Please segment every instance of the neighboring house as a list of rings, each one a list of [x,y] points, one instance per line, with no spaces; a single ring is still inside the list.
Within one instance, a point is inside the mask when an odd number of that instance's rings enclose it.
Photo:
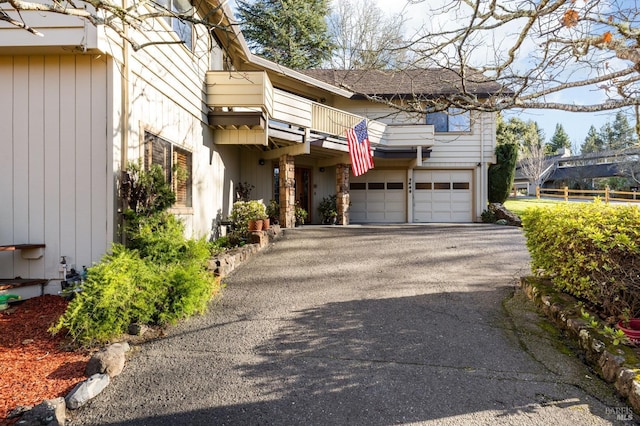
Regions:
[[[624,150],[612,151],[603,151],[572,156],[569,150],[557,155],[545,158],[545,166],[542,179],[543,187],[549,188],[578,187],[585,189],[593,189],[593,179],[616,177],[631,178],[632,174],[639,175],[638,158],[640,158],[640,151],[637,147]],[[528,195],[535,195],[535,189],[522,173],[521,169],[517,165],[514,183],[515,188],[528,188]]]
[[[438,95],[437,89],[456,90],[429,71],[416,71],[411,74],[360,75],[361,86],[350,81],[348,87],[323,75],[290,70],[251,54],[236,26],[229,26],[231,11],[222,1],[203,2],[195,13],[221,25],[209,35],[205,27],[158,19],[156,30],[134,36],[152,41],[184,41],[184,44],[154,44],[136,52],[113,33],[74,17],[23,11],[22,16],[45,35],[40,38],[0,22],[0,128],[3,132],[0,177],[2,184],[0,244],[46,244],[44,250],[25,259],[17,252],[0,252],[0,276],[53,280],[45,291],[54,293],[61,278],[61,257],[78,269],[99,260],[119,238],[121,203],[118,194],[119,177],[129,161],[161,165],[171,178],[171,165],[178,164],[189,170],[189,180],[175,186],[178,197],[172,211],[184,220],[189,235],[210,237],[220,222],[231,210],[238,182],[256,185],[251,198],[280,201],[282,226],[293,226],[296,203],[309,211],[311,223],[320,223],[317,206],[324,196],[338,194],[340,223],[478,222],[487,202],[487,166],[494,162],[495,116],[490,113],[462,112],[458,115],[409,116],[363,98],[362,94],[383,95],[421,93]],[[376,168],[356,178],[350,175],[345,130],[366,117]],[[477,87],[479,97],[498,89],[488,83]],[[383,94],[372,83],[392,89]]]
[[[536,182],[542,183],[541,186],[548,180],[550,176],[557,168],[560,160],[571,156],[570,149],[562,148],[558,154],[550,155],[541,158],[521,159],[517,161],[513,186],[515,191],[523,192],[527,195],[536,195]],[[530,166],[526,168],[525,162],[531,162]],[[539,176],[531,176],[535,174]]]

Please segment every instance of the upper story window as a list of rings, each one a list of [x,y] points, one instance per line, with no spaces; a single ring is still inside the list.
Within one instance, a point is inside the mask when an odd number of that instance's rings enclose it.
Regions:
[[[471,122],[470,111],[466,111],[458,108],[449,108],[447,111],[431,113],[427,113],[426,118],[426,124],[434,126],[434,130],[436,133],[443,132],[471,132]]]
[[[185,47],[191,51],[193,50],[193,24],[173,17],[166,17],[165,20],[172,28],[182,42],[184,43]],[[158,0],[158,4],[172,12],[184,14],[193,13],[193,8],[189,1],[190,0]]]
[[[149,132],[145,132],[145,149],[144,160],[145,168],[149,168],[153,165],[159,165],[164,172],[165,178],[171,185],[176,197],[175,207],[192,207],[192,153],[184,149],[174,145],[162,138]]]

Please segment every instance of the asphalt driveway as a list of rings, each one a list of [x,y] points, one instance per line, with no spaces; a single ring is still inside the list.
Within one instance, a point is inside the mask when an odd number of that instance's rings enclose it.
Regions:
[[[428,225],[313,227],[287,230],[280,240],[244,264],[223,281],[227,284],[220,299],[211,305],[210,312],[171,329],[165,338],[139,346],[123,371],[101,395],[73,414],[71,424],[174,425],[307,425],[472,424],[563,425],[612,424],[624,406],[612,392],[577,360],[558,339],[552,338],[543,322],[515,289],[519,277],[529,273],[529,259],[521,229],[488,225]]]

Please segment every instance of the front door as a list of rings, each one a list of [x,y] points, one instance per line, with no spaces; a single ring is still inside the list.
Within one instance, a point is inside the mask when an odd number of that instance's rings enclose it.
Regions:
[[[311,168],[302,168],[296,167],[295,172],[295,198],[297,206],[298,206],[306,210],[308,214],[307,216],[306,223],[310,223],[312,220],[312,211],[311,207],[312,203],[311,196]]]

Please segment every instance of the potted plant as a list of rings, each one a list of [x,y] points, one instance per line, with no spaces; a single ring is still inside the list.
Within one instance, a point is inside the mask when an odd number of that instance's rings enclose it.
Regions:
[[[631,342],[636,344],[640,344],[640,318],[631,318],[628,310],[625,310],[621,320],[617,323],[617,327],[628,337]]]
[[[266,216],[266,210],[264,205],[261,201],[255,200],[250,200],[248,201],[238,201],[233,204],[233,206],[230,217],[233,223],[233,229],[237,231],[241,234],[246,235],[251,231],[262,230],[263,224],[263,220]]]
[[[280,208],[278,202],[272,199],[266,207],[266,213],[271,223],[276,224],[280,223],[279,222],[279,218]]]
[[[331,195],[323,198],[319,204],[318,210],[319,210],[322,220],[322,224],[336,224],[338,215],[337,210],[337,195]]]
[[[264,219],[266,216],[266,210],[264,205],[261,201],[257,200],[251,200],[247,202],[248,216],[248,231],[262,231],[264,223]]]
[[[308,212],[305,209],[301,207],[296,203],[295,212],[295,216],[296,226],[302,226],[305,222],[308,216]]]

